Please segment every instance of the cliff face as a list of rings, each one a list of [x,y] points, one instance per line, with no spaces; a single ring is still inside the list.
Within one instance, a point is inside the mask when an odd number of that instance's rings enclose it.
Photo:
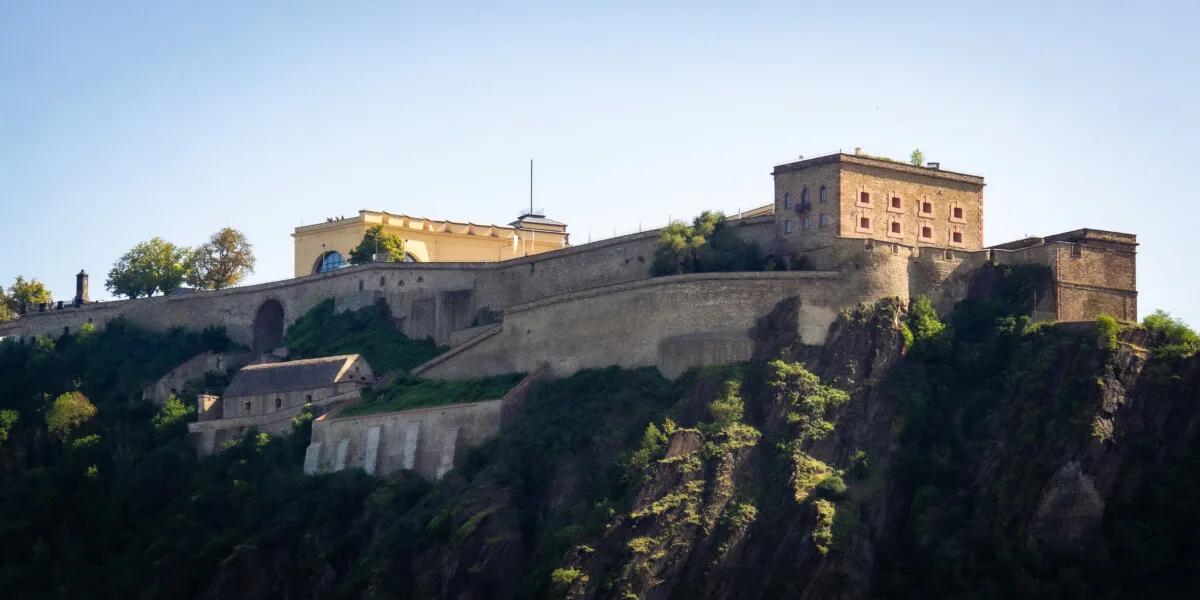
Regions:
[[[203,347],[202,340],[118,330],[22,347],[0,345],[0,399],[29,399],[0,454],[0,586],[16,597],[544,598],[661,598],[1055,597],[1191,597],[1200,571],[1200,489],[1200,358],[1161,328],[1029,324],[1026,307],[1003,299],[1031,297],[1014,274],[1000,273],[996,284],[940,320],[927,305],[887,301],[840,316],[822,348],[802,346],[795,337],[798,300],[784,301],[755,327],[755,357],[744,366],[697,369],[670,383],[651,370],[596,369],[537,385],[509,426],[435,486],[411,475],[378,480],[353,471],[308,478],[299,471],[308,429],[287,438],[248,437],[215,456],[197,460],[186,447],[184,415],[134,402],[146,384]],[[39,392],[60,392],[81,384],[100,412],[70,438],[58,441],[36,422]],[[122,371],[127,348],[145,352],[136,372]]]
[[[728,598],[1009,595],[1110,596],[1147,590],[1166,596],[1187,594],[1197,581],[1189,566],[1200,556],[1193,532],[1197,524],[1196,427],[1200,361],[1152,358],[1153,335],[1137,328],[1120,333],[1115,349],[1106,348],[1093,325],[1032,326],[984,304],[967,304],[944,329],[924,323],[897,303],[883,302],[839,319],[823,349],[806,349],[784,335],[797,308],[785,302],[757,328],[757,359],[743,368],[711,369],[690,375],[637,445],[587,450],[592,467],[614,460],[627,489],[603,500],[605,510],[549,536],[541,528],[581,505],[579,478],[595,477],[572,456],[547,471],[532,522],[505,515],[519,496],[493,496],[499,506],[460,547],[429,549],[419,554],[424,586],[404,588],[419,596],[484,598],[531,594],[583,598]],[[489,553],[479,549],[498,537],[508,540]],[[906,346],[906,328],[917,338]]]

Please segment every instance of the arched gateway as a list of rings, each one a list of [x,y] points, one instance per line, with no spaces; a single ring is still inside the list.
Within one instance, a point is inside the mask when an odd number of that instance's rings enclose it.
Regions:
[[[266,301],[258,308],[253,325],[253,351],[258,354],[269,352],[282,345],[284,329],[284,309],[278,300],[272,299]]]

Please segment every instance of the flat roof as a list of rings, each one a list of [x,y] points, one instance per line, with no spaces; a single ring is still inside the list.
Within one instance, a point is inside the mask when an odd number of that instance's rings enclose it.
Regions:
[[[882,158],[859,154],[847,154],[841,152],[774,166],[772,175],[794,172],[818,166],[836,163],[852,164],[882,168],[906,173],[985,186],[983,176],[962,173],[936,168],[914,165]]]

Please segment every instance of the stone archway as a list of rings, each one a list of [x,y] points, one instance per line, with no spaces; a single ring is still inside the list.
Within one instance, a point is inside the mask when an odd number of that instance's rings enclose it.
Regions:
[[[265,301],[258,309],[253,324],[253,351],[258,354],[267,353],[282,345],[284,330],[284,311],[280,301],[273,299]]]

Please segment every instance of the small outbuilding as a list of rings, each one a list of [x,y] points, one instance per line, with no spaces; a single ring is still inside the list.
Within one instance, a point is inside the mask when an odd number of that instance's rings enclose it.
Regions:
[[[286,433],[291,427],[292,419],[300,413],[306,405],[311,405],[317,415],[324,414],[330,407],[361,398],[361,391],[375,383],[375,376],[369,364],[358,353],[292,361],[251,365],[239,370],[221,398],[205,395],[198,396],[198,421],[189,425],[193,442],[200,454],[210,454],[227,440],[236,438],[252,427],[270,434]]]

